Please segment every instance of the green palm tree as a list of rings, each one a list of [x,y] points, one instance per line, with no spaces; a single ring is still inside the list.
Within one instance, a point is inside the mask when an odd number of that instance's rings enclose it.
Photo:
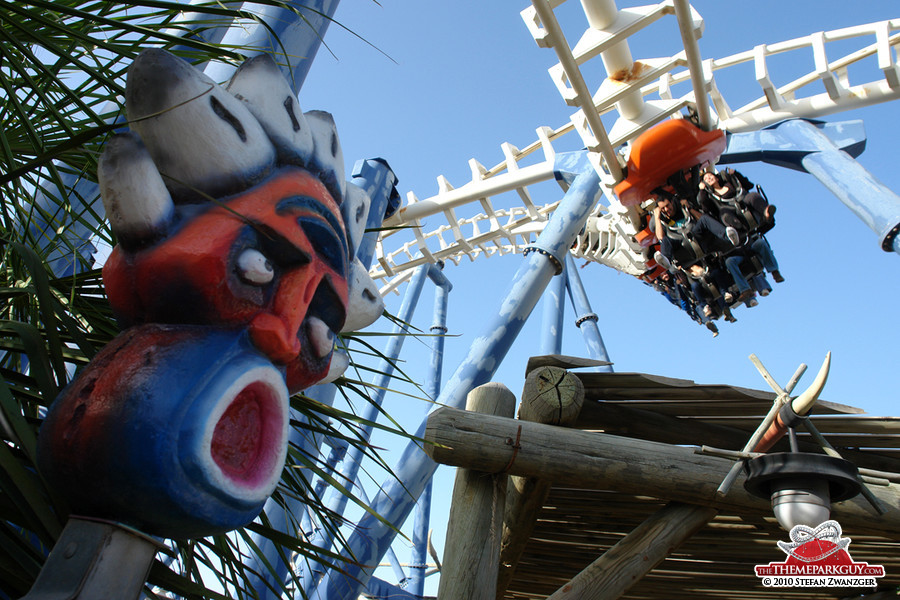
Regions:
[[[0,228],[0,439],[0,598],[17,598],[27,593],[65,523],[68,511],[35,469],[35,444],[42,413],[77,370],[119,332],[105,295],[100,273],[81,252],[84,243],[115,245],[115,236],[93,207],[100,205],[96,194],[77,191],[96,188],[71,184],[96,182],[96,162],[103,143],[124,114],[124,76],[129,63],[143,48],[164,47],[197,64],[211,60],[239,63],[242,49],[204,42],[201,33],[227,20],[256,18],[234,7],[241,4],[215,1],[190,5],[191,19],[185,22],[182,3],[151,0],[120,3],[93,0],[3,0],[0,11]],[[251,542],[251,533],[273,540],[289,556],[297,554],[330,564],[338,555],[271,529],[265,514],[259,521],[233,534],[173,543],[173,561],[154,561],[145,591],[149,597],[220,598],[256,597],[244,584],[249,575],[242,553],[259,552]],[[330,514],[311,491],[303,471],[321,477],[367,509],[342,482],[328,476],[316,459],[291,448],[288,463],[274,499],[299,498],[329,526],[337,529],[341,517]],[[296,395],[291,406],[308,418],[305,428],[346,439],[348,443],[366,447],[365,437],[352,433],[360,423],[356,417]],[[74,274],[59,277],[49,264],[58,257],[78,264]],[[343,379],[341,393],[366,397],[365,383]],[[366,354],[374,351],[359,337],[344,339]],[[261,0],[258,4],[291,7],[287,1]],[[72,230],[84,232],[73,240]]]

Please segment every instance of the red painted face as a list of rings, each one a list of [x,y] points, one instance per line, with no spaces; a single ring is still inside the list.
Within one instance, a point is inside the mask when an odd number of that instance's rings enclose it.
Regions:
[[[104,281],[112,307],[125,325],[153,322],[158,323],[206,324],[224,327],[246,327],[255,346],[275,363],[287,366],[287,383],[291,392],[302,390],[326,375],[330,363],[332,332],[339,332],[346,316],[348,257],[346,235],[338,206],[319,180],[304,170],[289,169],[248,191],[210,207],[182,206],[178,211],[182,221],[168,238],[131,254],[116,246],[104,268]]]

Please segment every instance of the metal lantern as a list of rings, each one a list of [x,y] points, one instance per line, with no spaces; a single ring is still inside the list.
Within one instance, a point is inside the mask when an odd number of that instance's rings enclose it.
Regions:
[[[857,466],[848,461],[828,455],[799,452],[783,452],[762,455],[746,462],[745,467],[747,478],[744,484],[746,490],[757,497],[770,498],[775,516],[783,528],[789,531],[795,526],[800,524],[815,527],[830,518],[831,503],[849,499],[857,495],[861,488]]]

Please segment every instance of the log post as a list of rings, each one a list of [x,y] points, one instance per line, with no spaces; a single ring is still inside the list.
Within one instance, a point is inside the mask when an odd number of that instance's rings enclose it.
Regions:
[[[531,536],[539,514],[549,493],[551,485],[548,481],[533,477],[510,477],[508,487],[501,545],[496,597],[501,598],[509,585],[525,546]],[[581,381],[578,377],[562,368],[554,366],[542,366],[531,371],[526,377],[519,412],[519,419],[542,423],[569,426],[577,420],[584,400],[584,389]]]
[[[551,595],[546,600],[613,600],[622,596],[644,576],[652,570],[672,552],[715,517],[717,511],[712,508],[671,502],[652,515],[567,583]]]
[[[443,563],[437,596],[442,600],[493,600],[499,561],[501,519],[505,505],[507,478],[505,473],[487,473],[461,468],[457,471],[448,523]],[[501,383],[488,383],[474,389],[467,395],[467,411],[512,418],[515,408],[515,395]]]

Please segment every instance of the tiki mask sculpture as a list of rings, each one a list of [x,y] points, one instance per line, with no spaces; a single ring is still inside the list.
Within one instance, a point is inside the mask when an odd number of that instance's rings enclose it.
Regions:
[[[120,521],[154,535],[179,538],[203,536],[240,526],[255,518],[279,480],[287,449],[289,395],[341,375],[348,358],[335,351],[336,333],[366,327],[383,312],[381,298],[356,255],[367,217],[369,198],[363,190],[344,181],[343,159],[333,120],[326,112],[303,112],[272,58],[263,55],[244,62],[224,90],[185,62],[162,50],[147,50],[137,58],[128,73],[126,104],[131,131],[112,137],[97,167],[102,199],[118,242],[102,271],[109,300],[124,329],[58,397],[41,428],[39,460],[41,470],[70,503],[73,513]]]

